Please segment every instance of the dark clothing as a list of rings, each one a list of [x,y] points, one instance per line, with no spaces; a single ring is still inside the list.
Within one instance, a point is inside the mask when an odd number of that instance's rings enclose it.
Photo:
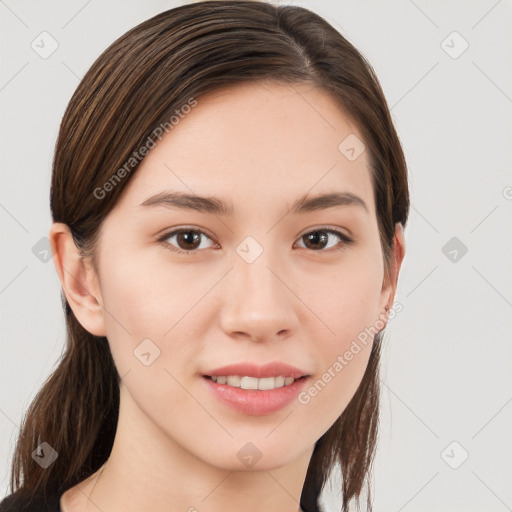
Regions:
[[[60,495],[50,495],[45,497],[41,495],[31,496],[21,496],[17,493],[7,495],[0,503],[0,512],[61,512],[60,505]]]
[[[46,497],[46,499],[40,495],[28,497],[22,497],[15,493],[7,496],[0,503],[0,512],[62,512],[60,508],[60,495],[51,495]],[[302,507],[302,510],[307,511],[308,509]],[[314,512],[318,512],[316,507]]]

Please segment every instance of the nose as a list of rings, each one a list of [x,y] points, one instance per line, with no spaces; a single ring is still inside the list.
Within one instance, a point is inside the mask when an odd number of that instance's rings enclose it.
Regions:
[[[298,321],[296,310],[300,302],[293,293],[294,287],[290,273],[281,271],[283,266],[277,262],[275,258],[270,258],[265,251],[252,263],[248,263],[237,256],[234,260],[234,267],[223,284],[222,294],[223,300],[220,315],[221,327],[228,336],[239,338],[248,338],[254,341],[261,342],[269,341],[288,337],[296,330]]]

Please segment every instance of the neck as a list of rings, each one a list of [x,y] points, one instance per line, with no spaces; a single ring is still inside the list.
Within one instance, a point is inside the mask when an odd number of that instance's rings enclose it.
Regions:
[[[294,461],[280,467],[257,470],[253,469],[242,471],[237,467],[217,467],[208,463],[173,440],[149,419],[135,404],[126,390],[121,387],[121,403],[115,441],[108,461],[100,471],[91,491],[88,510],[95,510],[133,512],[145,510],[156,512],[169,512],[179,510],[190,512],[224,512],[244,510],[255,512],[300,512],[300,497],[313,447]]]

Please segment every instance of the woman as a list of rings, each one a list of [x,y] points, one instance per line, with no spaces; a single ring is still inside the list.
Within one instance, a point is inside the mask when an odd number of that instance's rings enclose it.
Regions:
[[[378,80],[364,57],[326,21],[305,8],[232,0],[187,4],[152,17],[120,37],[94,63],[77,88],[63,117],[55,152],[51,190],[52,225],[50,231],[55,266],[61,282],[68,333],[67,349],[60,364],[31,404],[18,441],[12,467],[11,494],[1,505],[1,510],[124,511],[218,510],[321,511],[320,493],[332,469],[341,464],[343,511],[368,488],[367,505],[370,510],[369,476],[377,437],[379,386],[378,371],[382,334],[392,309],[400,267],[405,251],[403,232],[409,208],[406,162]]]

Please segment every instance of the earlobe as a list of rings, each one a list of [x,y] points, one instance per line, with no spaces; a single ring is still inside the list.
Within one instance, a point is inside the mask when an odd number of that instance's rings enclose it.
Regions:
[[[68,226],[62,223],[53,223],[50,229],[49,238],[51,242],[54,264],[61,283],[62,288],[70,307],[78,321],[87,331],[96,336],[106,336],[103,308],[103,303],[100,292],[96,273],[88,261],[82,258],[75,244]]]

